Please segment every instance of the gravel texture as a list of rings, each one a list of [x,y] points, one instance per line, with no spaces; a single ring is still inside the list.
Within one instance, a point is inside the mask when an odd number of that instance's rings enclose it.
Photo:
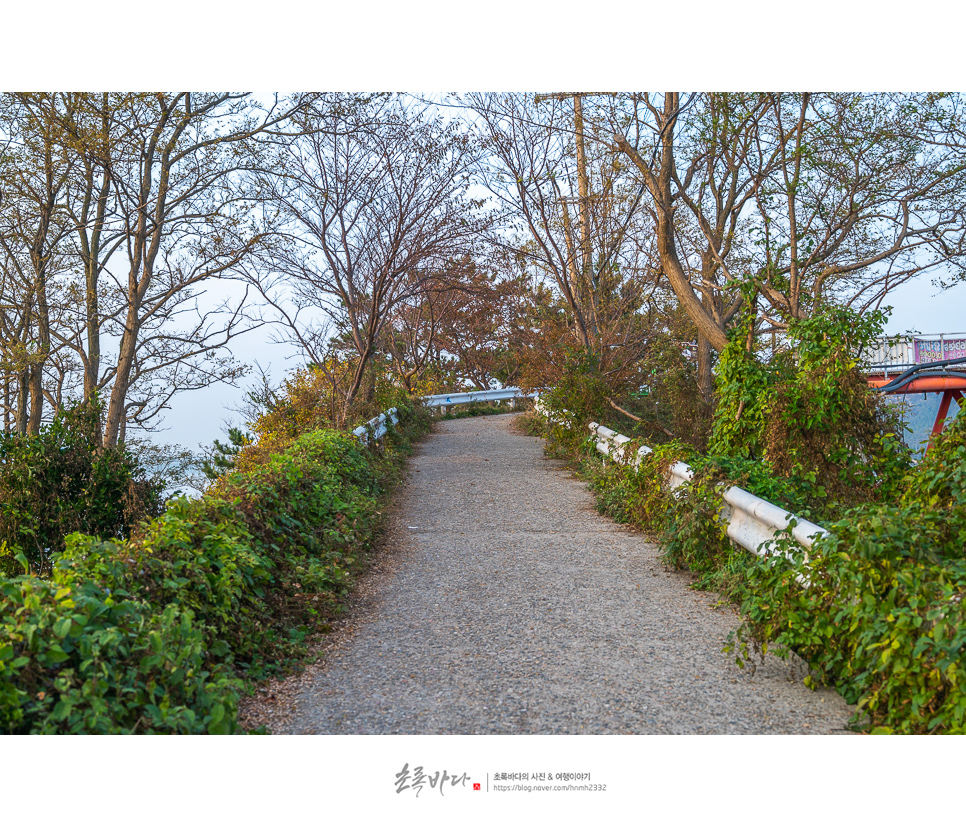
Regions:
[[[443,421],[411,462],[409,479],[382,547],[380,561],[347,625],[325,646],[325,658],[301,676],[298,689],[281,703],[269,725],[274,732],[337,734],[635,734],[844,733],[852,711],[833,690],[810,691],[801,682],[803,664],[770,657],[756,668],[740,670],[721,650],[738,617],[712,595],[688,588],[689,575],[664,570],[655,546],[643,536],[596,513],[589,489],[559,462],[543,458],[541,441],[512,430],[513,415]]]

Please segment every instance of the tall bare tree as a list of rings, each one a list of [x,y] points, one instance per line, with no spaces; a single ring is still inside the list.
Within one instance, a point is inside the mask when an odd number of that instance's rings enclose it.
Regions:
[[[961,98],[926,94],[853,94],[770,93],[733,95],[663,93],[636,93],[612,98],[610,135],[598,134],[605,143],[620,150],[635,166],[651,198],[661,263],[678,299],[709,344],[719,351],[724,346],[735,299],[726,297],[719,308],[698,296],[711,286],[712,303],[716,289],[749,279],[762,300],[764,317],[773,327],[784,328],[789,320],[809,316],[817,304],[834,297],[851,303],[879,303],[887,290],[933,267],[945,266],[961,272],[964,255],[965,156],[955,134],[962,122]],[[707,283],[707,269],[690,269],[682,252],[686,230],[697,228],[705,241],[704,261],[722,280]],[[754,246],[734,246],[739,227]]]
[[[571,315],[575,338],[583,350],[609,363],[611,357],[634,355],[642,336],[631,325],[654,275],[646,247],[637,246],[631,224],[640,219],[641,189],[629,181],[621,157],[585,139],[585,126],[589,119],[583,93],[558,94],[473,94],[463,100],[485,138],[487,154],[481,162],[481,179],[501,208],[505,222],[493,242],[514,254],[557,289]]]
[[[58,327],[63,277],[67,267],[64,243],[72,231],[64,207],[71,199],[73,171],[76,160],[65,147],[57,112],[70,105],[69,95],[41,94],[1,96],[0,111],[7,145],[0,159],[0,250],[2,254],[3,281],[0,290],[0,328],[3,332],[7,390],[13,397],[6,402],[9,426],[22,433],[37,433],[43,417],[45,399],[51,398],[44,381],[52,356],[63,348]]]
[[[242,371],[238,363],[220,351],[241,328],[241,305],[226,303],[215,311],[199,306],[205,282],[229,275],[254,253],[263,238],[252,222],[250,195],[246,193],[240,171],[251,166],[245,149],[254,137],[282,124],[300,104],[259,110],[245,93],[178,93],[141,94],[122,99],[109,115],[109,129],[116,137],[101,164],[109,168],[111,187],[123,233],[123,267],[112,284],[114,307],[110,319],[118,344],[116,364],[108,371],[111,390],[104,427],[105,445],[112,445],[122,438],[127,421],[143,422],[152,418],[166,405],[170,391],[204,387],[217,380],[232,380]]]
[[[355,365],[344,391],[346,414],[362,388],[366,369],[393,311],[457,266],[479,236],[485,221],[466,194],[476,151],[470,137],[456,124],[416,109],[397,96],[368,97],[330,94],[297,119],[298,136],[279,145],[278,169],[260,174],[261,196],[276,221],[273,246],[254,282],[298,340],[307,358],[322,366],[331,334],[342,331],[355,347]]]
[[[242,93],[165,93],[23,94],[3,96],[0,135],[7,142],[0,165],[0,241],[3,270],[0,327],[6,337],[3,359],[8,425],[35,432],[42,418],[43,398],[58,406],[65,397],[102,395],[108,400],[102,440],[109,447],[124,439],[127,424],[149,426],[177,392],[236,378],[241,367],[225,349],[230,338],[244,328],[240,300],[213,303],[203,292],[214,279],[230,276],[264,239],[253,219],[253,200],[242,172],[257,164],[255,137],[280,128],[311,96],[264,103]]]

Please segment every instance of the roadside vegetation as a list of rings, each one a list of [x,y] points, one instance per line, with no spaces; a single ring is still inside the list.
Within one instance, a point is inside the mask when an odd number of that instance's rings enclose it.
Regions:
[[[426,394],[502,386],[538,390],[566,422],[542,425],[549,451],[579,461],[605,510],[658,536],[668,563],[743,605],[747,626],[734,639],[740,660],[770,646],[798,652],[860,707],[871,727],[919,733],[962,730],[959,625],[965,604],[956,586],[962,554],[959,427],[914,468],[896,409],[869,389],[857,365],[861,348],[882,332],[889,293],[916,277],[948,288],[966,277],[966,97],[956,93],[745,92],[483,93],[425,98],[399,93],[300,93],[281,95],[175,92],[0,93],[0,728],[10,732],[208,732],[234,730],[238,682],[283,669],[298,656],[306,634],[335,613],[378,528],[380,502],[428,417],[417,404]],[[236,360],[235,339],[255,331],[289,347],[301,365],[278,385],[267,379],[248,393],[241,420],[203,454],[149,440],[181,392],[239,383],[252,370]],[[722,532],[717,499],[722,484],[737,484],[829,529],[809,562],[786,541],[787,560],[773,563],[733,549]],[[586,445],[586,423],[593,419],[655,449],[637,474],[600,462]],[[393,405],[403,417],[377,453],[356,443],[350,431]],[[668,462],[688,461],[697,476],[672,502],[665,488]],[[504,412],[508,405],[460,406],[445,416]],[[191,484],[201,498],[171,497],[171,489]]]
[[[113,516],[98,517],[86,511],[92,500],[86,490],[63,482],[60,467],[30,474],[38,490],[44,485],[77,502],[51,521],[38,517],[30,530],[5,540],[5,575],[0,578],[0,730],[9,733],[222,733],[236,731],[237,703],[246,683],[290,667],[305,655],[305,638],[340,614],[344,600],[380,528],[380,509],[414,443],[430,426],[427,412],[401,395],[394,401],[402,421],[377,448],[370,449],[350,435],[332,428],[312,410],[298,412],[290,399],[280,398],[252,429],[257,434],[200,499],[178,498],[126,529],[122,502]],[[115,464],[114,479],[96,495],[104,503],[140,491],[136,473]],[[28,459],[8,460],[0,472],[8,483],[27,476]],[[290,395],[312,396],[311,384],[296,376],[287,389]],[[76,436],[63,453],[72,461],[90,448]],[[67,519],[84,518],[83,532],[63,533]],[[30,556],[19,542],[29,535]]]
[[[808,684],[832,684],[857,708],[856,727],[877,732],[963,732],[966,728],[966,682],[960,669],[966,637],[962,584],[966,563],[966,423],[958,418],[916,467],[910,450],[901,443],[902,425],[896,410],[870,389],[857,368],[856,353],[881,329],[881,315],[858,316],[845,308],[833,308],[789,328],[785,350],[767,355],[739,328],[717,361],[715,410],[704,443],[661,442],[660,431],[642,421],[612,419],[605,385],[583,366],[542,400],[561,421],[552,423],[534,413],[527,422],[548,439],[548,452],[571,459],[596,492],[599,510],[654,535],[666,565],[694,573],[696,587],[718,591],[741,608],[743,623],[727,647],[742,665],[772,651],[783,655],[792,649],[812,666]],[[782,536],[773,556],[750,554],[727,539],[720,494],[733,484],[828,529],[809,553],[789,535]],[[587,440],[586,424],[593,418],[653,448],[638,471],[604,460]],[[668,468],[681,459],[696,472],[693,481],[670,493]],[[653,391],[623,396],[623,405],[643,411]],[[695,390],[686,386],[654,408],[675,411],[675,403]],[[684,418],[669,412],[667,425]]]

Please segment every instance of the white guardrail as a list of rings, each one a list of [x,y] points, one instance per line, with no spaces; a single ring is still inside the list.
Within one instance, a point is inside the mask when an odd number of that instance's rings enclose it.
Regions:
[[[794,524],[791,536],[808,550],[812,547],[814,536],[828,532],[824,528],[797,516],[763,499],[737,487],[730,487],[722,493],[722,517],[728,521],[727,534],[732,541],[756,555],[771,553],[776,534]],[[634,454],[627,445],[632,439],[592,421],[588,426],[598,451],[621,464],[639,468],[642,460],[652,450],[642,444]],[[673,494],[683,484],[692,480],[693,472],[687,464],[677,460],[670,469],[669,487]],[[555,417],[537,400],[536,409],[550,418]]]
[[[793,521],[792,537],[807,549],[811,548],[815,536],[828,531],[738,487],[730,487],[721,494],[724,502],[722,514],[728,522],[727,533],[730,539],[752,553],[757,554],[770,552],[777,532],[787,529]],[[651,452],[650,448],[641,446],[634,457],[628,461],[630,451],[623,448],[632,440],[592,421],[589,425],[593,437],[597,438],[596,449],[617,462],[639,468],[642,457]],[[673,492],[693,478],[693,472],[687,464],[677,461],[670,469],[670,487]]]
[[[432,395],[425,397],[423,401],[426,406],[432,408],[438,407],[444,409],[450,406],[475,402],[496,401],[508,399],[536,397],[536,393],[525,394],[520,388],[505,388],[499,389]]]
[[[445,411],[449,406],[478,402],[496,401],[519,398],[532,398],[537,396],[536,392],[527,394],[519,388],[498,389],[430,395],[423,398],[424,405],[431,408],[440,408]],[[388,424],[398,424],[397,408],[393,408],[354,430],[353,434],[361,440],[366,440],[371,443],[380,439],[388,432]]]
[[[359,440],[366,439],[370,442],[380,439],[387,433],[389,422],[394,425],[398,423],[397,409],[394,407],[376,417],[354,430],[353,433]]]

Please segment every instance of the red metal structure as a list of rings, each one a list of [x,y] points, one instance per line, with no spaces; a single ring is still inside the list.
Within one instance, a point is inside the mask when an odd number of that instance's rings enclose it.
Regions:
[[[931,434],[936,435],[942,431],[951,402],[954,398],[959,406],[963,407],[964,392],[966,394],[966,376],[926,376],[914,377],[906,381],[901,381],[898,374],[891,377],[884,377],[882,375],[868,374],[869,385],[878,388],[889,394],[928,393],[941,393],[942,397]],[[897,388],[890,386],[898,382]],[[910,370],[914,370],[919,366],[915,366]]]
[[[966,334],[911,335],[882,339],[862,357],[866,366],[869,385],[889,394],[940,393],[942,397],[932,431],[933,437],[942,431],[953,398],[962,408],[966,385]]]

